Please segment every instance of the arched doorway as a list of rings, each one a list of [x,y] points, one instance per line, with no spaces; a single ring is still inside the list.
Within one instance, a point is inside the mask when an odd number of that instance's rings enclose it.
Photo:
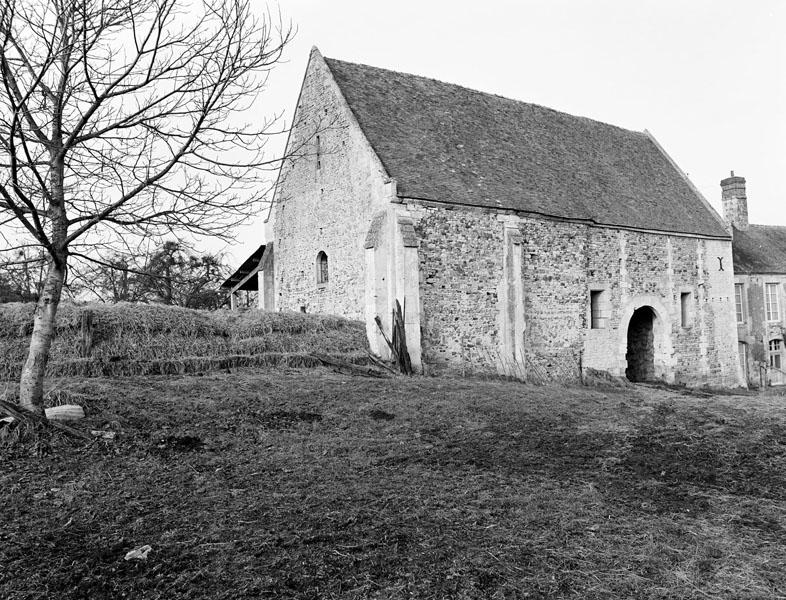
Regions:
[[[626,377],[633,382],[641,382],[655,379],[655,322],[657,318],[653,309],[649,306],[644,306],[635,310],[631,317],[627,332],[627,349],[626,358],[627,362]]]

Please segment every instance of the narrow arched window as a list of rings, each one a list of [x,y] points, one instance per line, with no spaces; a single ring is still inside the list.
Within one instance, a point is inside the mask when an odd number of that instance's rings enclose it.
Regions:
[[[320,251],[317,256],[316,263],[316,276],[318,285],[322,285],[327,284],[329,278],[328,263],[328,257],[324,251]]]

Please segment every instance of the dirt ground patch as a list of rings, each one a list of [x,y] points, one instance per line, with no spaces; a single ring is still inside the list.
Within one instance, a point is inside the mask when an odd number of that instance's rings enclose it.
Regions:
[[[91,445],[52,443],[41,458],[5,448],[0,456],[0,597],[5,598],[554,598],[776,598],[786,596],[786,430],[786,404],[781,396],[693,396],[641,386],[615,389],[537,387],[505,382],[396,377],[384,380],[345,376],[322,369],[271,369],[207,375],[58,381],[58,395],[83,405],[88,415],[79,428],[116,432],[114,439],[97,438]],[[152,548],[146,560],[124,561],[126,553],[148,543]]]

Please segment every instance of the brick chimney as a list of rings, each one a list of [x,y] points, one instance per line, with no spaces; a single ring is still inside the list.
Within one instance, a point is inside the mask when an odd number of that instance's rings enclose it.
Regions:
[[[721,179],[723,216],[727,223],[734,225],[737,229],[744,230],[748,228],[748,213],[745,180],[743,177],[735,176],[733,171],[731,171],[731,176],[722,180]]]

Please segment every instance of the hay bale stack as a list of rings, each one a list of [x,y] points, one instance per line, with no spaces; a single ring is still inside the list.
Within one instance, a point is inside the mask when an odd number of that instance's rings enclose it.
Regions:
[[[310,363],[303,356],[313,352],[346,358],[365,357],[367,343],[363,324],[338,317],[298,313],[277,313],[254,310],[240,312],[227,310],[207,311],[168,306],[126,303],[110,304],[91,303],[83,305],[65,303],[60,306],[47,372],[48,376],[71,376],[136,375],[154,373],[177,373],[208,370],[228,361],[231,365],[280,363],[283,359],[271,357],[287,356],[286,362]],[[34,305],[30,303],[0,304],[0,379],[10,380],[18,377],[27,351],[32,330]],[[266,363],[253,358],[269,355]]]

